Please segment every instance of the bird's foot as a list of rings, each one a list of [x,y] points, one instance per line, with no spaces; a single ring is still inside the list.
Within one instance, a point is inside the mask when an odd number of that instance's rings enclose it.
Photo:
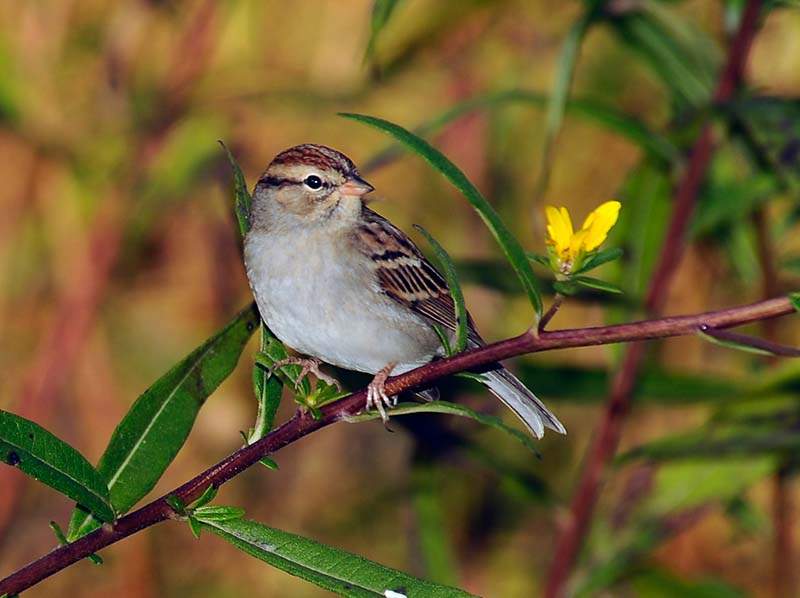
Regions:
[[[315,358],[301,357],[287,357],[273,363],[270,373],[272,373],[279,368],[289,365],[296,365],[301,366],[301,370],[295,381],[295,386],[298,386],[303,379],[310,373],[314,375],[319,380],[321,380],[331,386],[335,386],[340,392],[342,388],[338,380],[324,373],[320,369],[321,361]]]
[[[373,407],[377,409],[384,423],[388,422],[388,416],[386,412],[386,408],[396,406],[397,402],[397,396],[388,396],[385,390],[385,385],[386,381],[397,364],[392,362],[377,372],[373,379],[367,387],[367,396],[365,408],[369,412]]]

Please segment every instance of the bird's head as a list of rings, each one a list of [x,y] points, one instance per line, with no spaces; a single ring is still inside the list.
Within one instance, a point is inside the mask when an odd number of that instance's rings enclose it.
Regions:
[[[357,215],[361,210],[362,196],[375,189],[361,178],[354,163],[343,154],[326,146],[311,144],[303,144],[288,149],[278,154],[272,161],[257,183],[254,195],[255,211],[269,214],[270,221],[278,218],[290,220],[295,223],[310,224]]]

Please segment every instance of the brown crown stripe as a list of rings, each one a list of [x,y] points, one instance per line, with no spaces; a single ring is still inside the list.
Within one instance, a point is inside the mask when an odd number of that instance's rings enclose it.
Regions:
[[[274,158],[271,165],[293,165],[300,164],[316,166],[325,169],[332,169],[337,170],[343,174],[349,174],[357,172],[355,165],[348,157],[333,149],[325,146],[312,144],[304,144],[293,147],[282,152]]]

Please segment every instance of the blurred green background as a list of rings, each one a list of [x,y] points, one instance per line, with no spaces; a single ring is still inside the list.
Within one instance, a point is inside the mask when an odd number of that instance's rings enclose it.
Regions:
[[[216,140],[226,141],[252,185],[275,153],[308,141],[332,146],[351,156],[377,190],[374,208],[405,230],[419,222],[457,259],[471,312],[489,340],[517,334],[531,324],[532,312],[479,218],[449,184],[417,158],[397,153],[372,160],[389,146],[386,136],[335,115],[339,110],[373,114],[414,129],[478,98],[476,106],[426,133],[483,190],[527,249],[543,252],[543,205],[566,205],[579,221],[600,202],[617,197],[624,205],[612,242],[627,251],[621,263],[604,266],[602,277],[625,288],[622,298],[588,294],[568,301],[553,323],[560,328],[634,319],[668,220],[672,189],[701,120],[712,114],[719,143],[692,227],[692,242],[668,296],[668,313],[690,313],[733,305],[800,288],[800,176],[800,11],[790,3],[771,3],[746,65],[747,91],[726,107],[707,106],[741,3],[733,1],[610,1],[583,35],[563,127],[553,148],[550,184],[537,202],[548,99],[559,71],[564,40],[595,3],[548,0],[408,0],[398,3],[367,57],[372,7],[370,0],[282,2],[265,0],[55,0],[0,3],[0,406],[41,423],[96,462],[117,422],[142,390],[250,301],[231,204],[229,165]],[[510,364],[558,415],[570,432],[566,438],[550,434],[540,443],[541,461],[501,435],[457,418],[428,415],[396,423],[391,435],[378,423],[333,426],[278,453],[279,471],[254,468],[220,490],[220,502],[245,506],[249,517],[367,556],[381,563],[489,596],[537,596],[619,353],[614,346],[542,354]],[[798,499],[794,455],[800,444],[800,367],[683,338],[657,344],[650,355],[620,451],[644,446],[645,456],[613,467],[569,591],[589,595],[774,596],[775,578],[776,522],[798,536],[798,518],[782,517],[776,497],[790,505]],[[34,596],[319,596],[325,593],[249,557],[211,536],[196,542],[184,528],[166,523],[105,550],[105,566],[77,565],[25,593]],[[152,495],[167,491],[237,448],[254,415],[248,350],[235,373],[206,404],[184,449]],[[66,521],[72,504],[6,468],[0,472],[0,561],[5,574],[53,546],[48,520]],[[495,404],[475,386],[448,383],[445,395],[487,412]],[[759,330],[782,342],[799,344],[798,321],[788,318]]]

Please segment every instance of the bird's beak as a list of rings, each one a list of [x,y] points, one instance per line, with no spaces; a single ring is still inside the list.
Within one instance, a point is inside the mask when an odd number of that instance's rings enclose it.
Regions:
[[[359,176],[355,175],[349,178],[346,182],[339,187],[340,194],[346,196],[353,196],[360,197],[375,190],[373,186]]]

